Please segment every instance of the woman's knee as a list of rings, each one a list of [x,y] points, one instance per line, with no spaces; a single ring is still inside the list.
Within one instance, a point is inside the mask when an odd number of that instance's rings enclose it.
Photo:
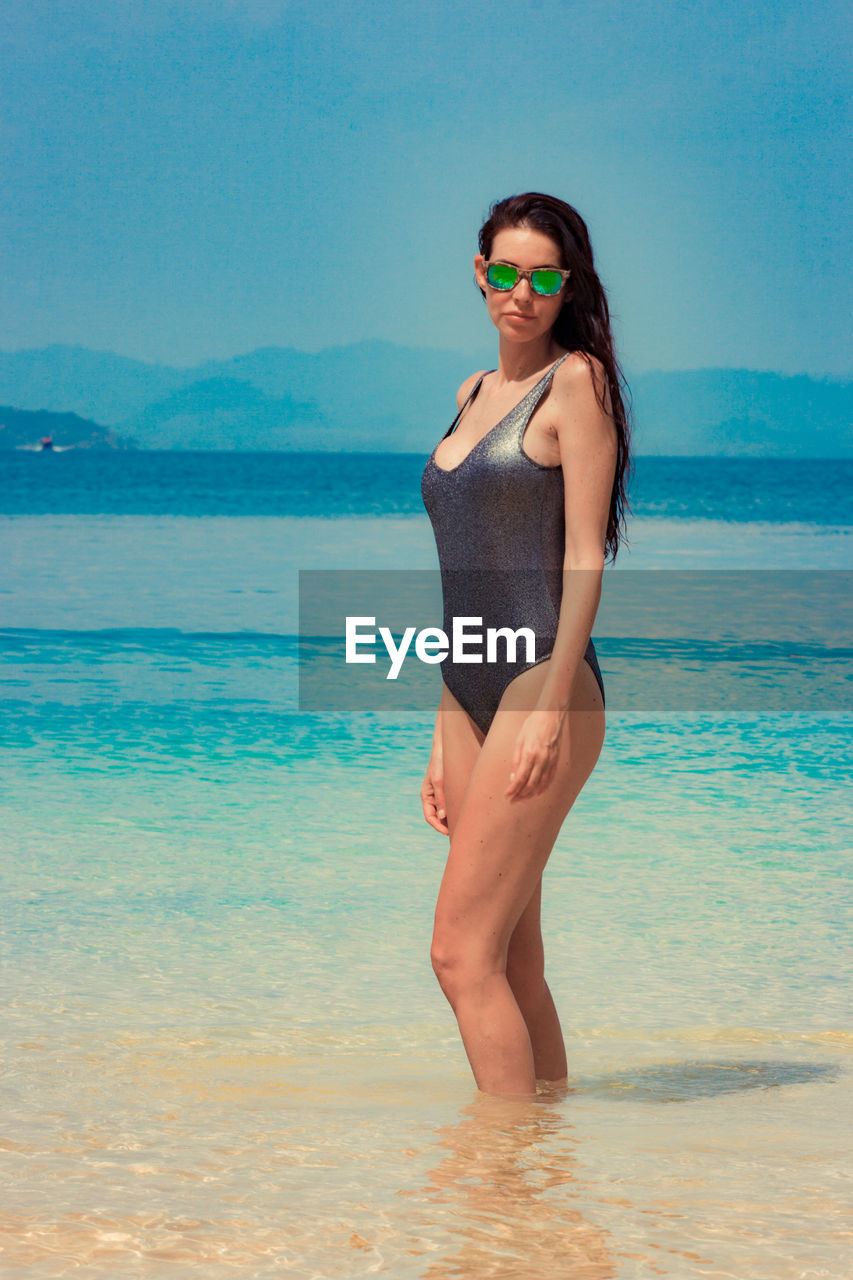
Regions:
[[[509,942],[507,954],[507,977],[514,991],[540,991],[544,980],[544,949],[539,918],[541,887],[541,881],[518,922]]]
[[[538,998],[544,987],[544,956],[541,949],[537,952],[509,952],[506,971],[509,984],[520,999],[522,995],[532,999]]]
[[[463,966],[460,950],[452,938],[437,930],[433,934],[430,953],[431,964],[435,975],[442,989],[449,995],[451,990],[458,984]]]
[[[488,946],[472,945],[471,938],[463,941],[451,934],[437,928],[433,936],[430,955],[433,970],[443,991],[451,1001],[467,990],[475,989],[495,973],[503,973],[505,969],[505,959]]]

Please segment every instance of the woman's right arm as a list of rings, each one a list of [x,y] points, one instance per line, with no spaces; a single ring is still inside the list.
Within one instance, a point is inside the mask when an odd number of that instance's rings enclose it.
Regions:
[[[440,704],[436,716],[430,759],[420,793],[425,820],[443,835],[449,835],[444,795],[443,776],[443,757],[441,724],[442,710]]]
[[[442,707],[439,703],[434,729],[430,759],[420,793],[425,820],[443,835],[449,835],[444,794],[443,775],[442,724]],[[482,370],[466,379],[457,391],[457,408],[461,410],[479,380],[488,371]]]

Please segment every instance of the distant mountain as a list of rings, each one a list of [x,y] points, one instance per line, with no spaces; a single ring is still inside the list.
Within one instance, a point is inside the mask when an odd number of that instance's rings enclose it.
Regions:
[[[134,443],[120,436],[112,429],[80,417],[74,413],[56,413],[44,410],[28,411],[0,405],[0,450],[6,450],[36,446],[43,437],[50,437],[54,445],[61,448],[108,449],[120,449],[135,448]]]
[[[54,345],[45,348],[9,353],[0,352],[0,401],[32,409],[43,408],[59,412],[70,411],[113,425],[155,400],[195,379],[197,373],[144,362],[76,346]]]
[[[804,375],[792,376],[742,370],[719,369],[636,375],[630,383],[636,414],[638,452],[652,454],[805,457],[853,457],[853,381],[817,380]]]
[[[238,449],[277,450],[293,448],[294,429],[308,429],[312,437],[322,426],[322,416],[315,403],[299,401],[288,395],[270,396],[248,382],[226,377],[211,377],[190,383],[153,403],[123,422],[122,427],[143,447],[162,449]]]
[[[448,351],[403,347],[388,342],[370,341],[308,354],[289,349],[265,348],[227,361],[206,363],[199,372],[244,380],[271,396],[291,395],[316,402],[320,414],[314,429],[292,430],[290,448],[428,453],[454,416],[456,387],[473,371],[470,358]]]
[[[226,360],[208,361],[191,369],[176,369],[74,347],[55,346],[35,351],[0,353],[0,399],[18,405],[74,412],[105,421],[146,448],[181,448],[429,452],[453,418],[455,389],[477,366],[470,358],[454,352],[404,347],[384,342],[366,342],[312,354],[285,348],[265,348]],[[635,423],[635,449],[638,454],[809,457],[853,457],[853,382],[727,369],[641,374],[630,377]]]

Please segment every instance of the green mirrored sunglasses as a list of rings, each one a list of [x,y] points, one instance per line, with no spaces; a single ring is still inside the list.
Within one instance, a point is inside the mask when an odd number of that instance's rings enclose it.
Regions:
[[[533,292],[543,296],[554,296],[560,292],[571,271],[552,268],[539,268],[531,270],[522,270],[513,265],[500,261],[484,262],[487,282],[491,288],[501,291],[511,291],[523,277],[527,279]]]

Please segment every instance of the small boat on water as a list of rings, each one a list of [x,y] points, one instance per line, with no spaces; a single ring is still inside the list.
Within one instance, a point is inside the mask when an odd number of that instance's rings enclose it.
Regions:
[[[36,444],[24,444],[15,446],[18,450],[43,452],[48,451],[54,453],[67,451],[74,448],[74,445],[70,445],[62,446],[54,444],[52,436],[42,436]]]

